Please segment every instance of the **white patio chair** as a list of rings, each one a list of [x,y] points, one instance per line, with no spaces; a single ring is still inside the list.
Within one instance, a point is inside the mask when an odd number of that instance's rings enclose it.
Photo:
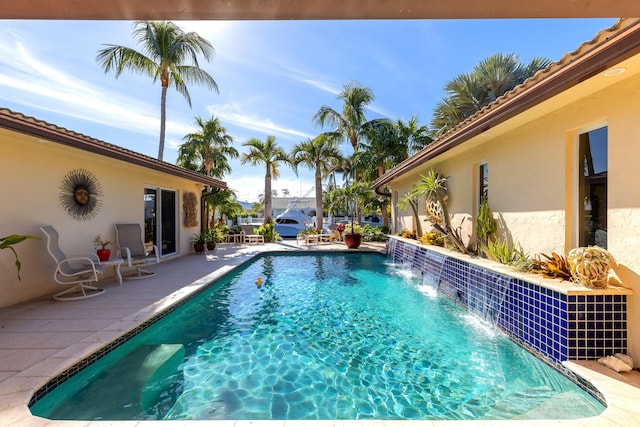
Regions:
[[[60,301],[78,300],[93,297],[103,293],[104,289],[90,285],[98,282],[98,274],[102,273],[102,268],[96,254],[87,254],[87,256],[67,257],[59,246],[59,235],[53,226],[48,225],[40,227],[47,239],[47,250],[56,263],[56,268],[54,272],[54,279],[58,284],[65,285],[72,285],[71,287],[54,295],[53,299]]]
[[[125,262],[125,266],[135,268],[136,272],[132,274],[123,274],[123,278],[128,279],[140,279],[153,276],[156,273],[142,269],[143,265],[160,262],[159,253],[157,246],[153,244],[153,253],[147,252],[143,241],[142,229],[139,224],[115,224],[116,240],[120,255]]]

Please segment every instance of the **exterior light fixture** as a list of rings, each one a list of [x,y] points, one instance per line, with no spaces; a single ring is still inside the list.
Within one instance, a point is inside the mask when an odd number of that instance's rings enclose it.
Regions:
[[[616,67],[618,68],[613,68],[606,71],[602,74],[606,77],[615,76],[624,73],[626,70],[626,68],[622,67]]]

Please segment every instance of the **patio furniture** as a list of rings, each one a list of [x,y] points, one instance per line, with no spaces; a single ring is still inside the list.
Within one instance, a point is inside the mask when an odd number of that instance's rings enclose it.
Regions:
[[[260,244],[258,243],[264,244],[264,236],[260,235],[254,233],[254,226],[249,224],[242,224],[241,227],[244,235],[243,242],[247,244]]]
[[[90,285],[98,282],[98,274],[102,274],[102,268],[96,254],[87,254],[87,256],[67,257],[59,246],[59,234],[52,225],[40,226],[47,239],[47,250],[56,263],[56,268],[54,272],[54,279],[58,284],[65,285],[72,285],[71,287],[54,295],[53,299],[59,301],[79,300],[94,297],[103,293],[104,289]]]
[[[115,224],[116,236],[116,243],[119,249],[120,256],[125,262],[127,267],[131,267],[136,269],[135,273],[122,276],[126,279],[141,279],[153,276],[155,273],[141,268],[146,265],[154,263],[156,264],[160,262],[159,253],[157,246],[153,244],[153,252],[147,252],[145,248],[141,225],[137,224]]]

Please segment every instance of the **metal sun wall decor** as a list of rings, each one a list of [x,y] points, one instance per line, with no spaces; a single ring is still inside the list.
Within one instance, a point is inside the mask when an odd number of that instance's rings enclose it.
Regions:
[[[60,193],[59,198],[65,210],[73,217],[78,220],[89,220],[95,217],[99,212],[102,205],[102,191],[101,186],[94,174],[84,169],[77,169],[70,172],[64,177],[60,186]]]

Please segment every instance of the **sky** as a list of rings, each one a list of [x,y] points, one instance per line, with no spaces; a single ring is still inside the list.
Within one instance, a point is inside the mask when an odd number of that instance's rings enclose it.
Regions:
[[[367,107],[367,120],[382,117],[406,121],[415,116],[421,124],[429,124],[435,104],[445,96],[444,85],[458,74],[470,72],[482,59],[497,53],[516,53],[524,64],[542,56],[555,62],[617,21],[610,19],[417,20],[319,21],[173,21],[183,29],[197,32],[215,47],[215,55],[209,63],[200,57],[200,66],[212,76],[219,86],[219,94],[193,84],[187,84],[193,107],[172,88],[167,92],[167,124],[164,160],[174,164],[184,135],[196,131],[195,116],[207,119],[216,116],[234,139],[234,145],[240,153],[248,151],[241,145],[250,138],[265,140],[271,134],[286,152],[297,144],[332,128],[321,128],[312,122],[313,116],[323,104],[341,112],[342,104],[336,97],[346,83],[355,82],[372,90],[375,100]],[[139,49],[132,37],[133,21],[40,21],[0,20],[0,106],[155,158],[158,151],[161,85],[147,76],[125,73],[116,79],[113,73],[105,74],[96,61],[97,52],[107,43]],[[241,165],[240,160],[232,160],[232,172],[223,178],[241,201],[255,202],[264,191],[264,166]],[[313,171],[301,168],[296,172],[282,165],[279,178],[271,184],[281,197],[286,188],[291,196],[313,195]],[[352,152],[351,146],[346,141],[341,146],[345,156]]]

